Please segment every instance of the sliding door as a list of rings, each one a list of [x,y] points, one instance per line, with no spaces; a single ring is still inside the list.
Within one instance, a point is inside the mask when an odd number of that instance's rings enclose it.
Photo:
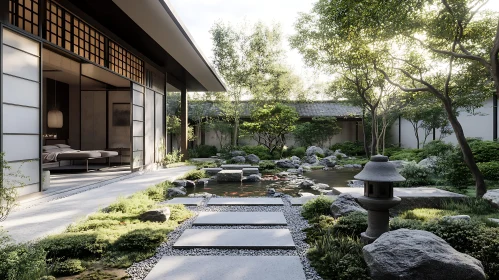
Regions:
[[[145,88],[138,84],[132,83],[132,124],[132,160],[131,165],[132,169],[142,168],[144,164],[144,105]]]

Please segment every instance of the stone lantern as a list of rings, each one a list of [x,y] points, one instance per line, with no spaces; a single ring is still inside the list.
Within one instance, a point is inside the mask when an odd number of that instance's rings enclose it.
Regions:
[[[368,227],[366,231],[361,234],[361,239],[366,243],[371,243],[384,233],[389,231],[389,209],[397,205],[401,202],[401,198],[393,196],[393,183],[405,181],[405,178],[399,174],[393,163],[388,162],[388,156],[377,155],[371,157],[371,161],[367,163],[362,171],[353,178],[364,181],[364,195],[356,199],[368,212]]]

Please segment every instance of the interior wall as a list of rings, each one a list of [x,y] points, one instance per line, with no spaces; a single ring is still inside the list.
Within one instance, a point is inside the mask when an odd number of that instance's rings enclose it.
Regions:
[[[118,105],[121,106],[128,106],[128,110],[130,111],[130,106],[131,100],[129,91],[108,91],[108,148],[124,148],[129,149],[131,148],[130,137],[130,125],[126,126],[116,125],[113,124],[113,107]],[[130,162],[129,152],[120,151],[123,153],[122,159],[123,163]],[[119,162],[121,157],[115,157],[111,158],[111,162]]]
[[[106,120],[106,91],[82,91],[81,96],[81,150],[106,150],[106,122],[102,120]]]
[[[68,141],[70,133],[69,109],[69,93],[70,85],[59,81],[47,78],[44,81],[44,92],[43,96],[44,100],[43,107],[43,134],[53,134],[57,135],[57,139],[65,140]],[[49,111],[55,108],[62,112],[63,116],[63,128],[48,128],[48,120],[47,116]]]
[[[40,82],[41,69],[40,60],[40,43],[5,28],[4,27],[2,39],[2,104],[2,150],[5,154],[4,158],[12,168],[11,172],[19,172],[26,177],[20,178],[8,177],[9,171],[4,170],[4,185],[6,180],[16,179],[22,182],[26,187],[18,188],[17,192],[20,196],[40,191],[40,178],[41,134],[40,105],[41,101]]]
[[[74,149],[81,149],[81,137],[80,139],[81,131],[80,111],[81,96],[80,85],[70,85],[69,90],[69,137],[68,144]]]

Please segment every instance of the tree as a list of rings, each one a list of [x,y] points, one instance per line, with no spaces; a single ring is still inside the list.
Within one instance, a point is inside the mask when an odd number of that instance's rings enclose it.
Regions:
[[[179,136],[181,132],[181,121],[179,117],[175,115],[167,115],[166,119],[166,123],[168,130],[172,136],[172,139],[174,135],[175,137],[178,148],[180,145],[180,138]],[[188,127],[188,141],[193,141],[197,138],[196,137],[194,133],[194,129],[190,124]]]
[[[3,172],[0,172],[0,222],[5,220],[14,206],[16,205],[17,189],[25,186],[24,181],[28,178],[21,173],[21,166],[14,172],[11,167],[4,157],[4,153],[0,153],[0,170]]]
[[[388,84],[387,83],[386,88],[383,88],[382,92],[384,93],[380,101],[379,109],[377,113],[376,138],[378,138],[376,142],[378,143],[377,148],[377,153],[385,155],[386,139],[386,134],[388,129],[395,121],[399,117],[401,109],[405,106],[405,100],[403,96],[401,96],[397,88]],[[378,120],[381,119],[381,122]]]
[[[279,151],[282,156],[282,151],[285,144],[285,135],[294,131],[295,125],[299,118],[299,116],[295,108],[278,103],[278,104],[265,105],[262,107],[258,108],[251,113],[251,122],[245,122],[242,127],[248,133],[255,136],[261,144],[268,148],[270,155],[275,151]]]
[[[338,126],[336,117],[316,117],[318,118],[313,118],[311,122],[305,122],[297,125],[293,133],[296,141],[302,146],[308,147],[309,146],[316,145],[322,147],[328,142],[330,143],[333,136],[339,134],[341,131],[341,127]]]

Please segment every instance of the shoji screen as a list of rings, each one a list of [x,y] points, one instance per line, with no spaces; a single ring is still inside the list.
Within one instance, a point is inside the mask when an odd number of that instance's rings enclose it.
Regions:
[[[132,168],[141,168],[144,164],[144,102],[144,92],[145,88],[143,86],[133,83],[132,90],[132,121],[133,119],[132,128]]]
[[[154,163],[155,155],[154,156],[155,148],[155,135],[154,137],[155,131],[155,92],[149,89],[146,89],[145,102],[145,161],[145,165]]]
[[[2,148],[6,159],[14,172],[18,170],[25,176],[22,180],[25,187],[18,190],[18,196],[40,191],[40,185],[41,128],[40,112],[41,108],[40,101],[40,77],[41,73],[40,56],[40,43],[5,28],[2,31],[2,111]]]
[[[166,141],[165,137],[166,131],[165,125],[166,121],[165,108],[165,97],[163,94],[156,92],[155,95],[155,136],[156,158],[156,163],[162,160],[164,156],[164,151],[160,150],[161,146],[166,147]]]

